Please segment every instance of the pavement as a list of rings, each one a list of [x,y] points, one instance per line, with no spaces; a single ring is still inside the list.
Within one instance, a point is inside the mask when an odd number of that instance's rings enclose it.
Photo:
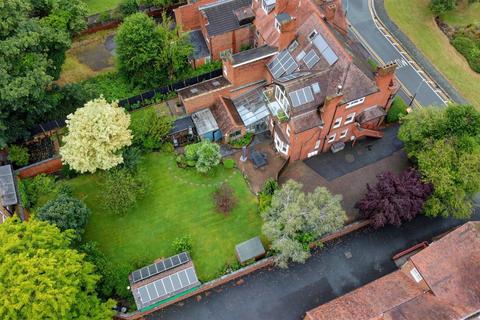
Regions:
[[[389,226],[378,230],[367,229],[361,230],[344,237],[320,250],[315,251],[312,257],[304,264],[296,264],[287,269],[274,268],[257,271],[237,281],[226,284],[209,292],[190,298],[183,302],[146,316],[145,319],[194,319],[198,320],[273,319],[277,320],[290,319],[302,319],[306,311],[351,291],[397,269],[391,258],[395,254],[420,242],[431,240],[433,237],[465,222],[457,220],[440,218],[432,219],[420,216],[399,228]],[[480,212],[478,208],[472,220],[480,220]]]
[[[387,36],[377,26],[372,15],[373,13],[373,3],[369,0],[351,0],[343,2],[347,13],[347,17],[351,26],[350,30],[353,35],[358,38],[361,42],[374,57],[378,61],[382,63],[396,62],[399,65],[396,73],[398,79],[402,85],[402,89],[406,92],[406,96],[411,100],[413,96],[420,105],[425,106],[431,105],[444,106],[446,101],[438,91],[436,87],[435,83],[429,83],[425,75],[418,68],[399,45],[394,45],[395,41]],[[406,98],[404,94],[402,98]]]
[[[344,175],[381,160],[389,156],[403,148],[403,143],[397,137],[399,125],[393,125],[383,130],[385,135],[382,139],[368,138],[357,141],[352,147],[352,143],[347,143],[344,150],[334,153],[328,152],[308,159],[303,162],[308,166],[318,174],[329,181],[331,181]]]

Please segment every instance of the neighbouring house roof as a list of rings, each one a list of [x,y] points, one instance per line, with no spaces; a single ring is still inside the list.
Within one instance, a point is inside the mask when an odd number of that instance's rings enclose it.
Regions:
[[[243,51],[233,55],[232,56],[233,61],[232,64],[234,67],[238,65],[257,60],[266,58],[273,55],[277,53],[277,48],[266,45],[259,47],[253,48],[249,50]]]
[[[332,301],[307,312],[306,319],[310,320],[337,319],[376,320],[389,319],[416,320],[459,319],[464,318],[480,311],[480,222],[468,222],[413,256],[401,269],[368,284]]]
[[[199,30],[194,30],[188,33],[189,40],[194,50],[193,53],[193,58],[195,59],[199,59],[204,58],[210,56],[210,52],[202,33],[201,30],[197,29]]]
[[[249,260],[257,258],[262,256],[265,254],[265,250],[261,241],[258,236],[236,245],[235,249],[240,263],[243,263]]]
[[[129,279],[132,293],[134,297],[138,310],[141,310],[199,285],[201,285],[197,277],[193,263],[186,251],[177,255],[157,261],[150,265],[135,271],[129,275]]]
[[[261,88],[255,88],[238,97],[232,100],[245,126],[249,126],[262,120],[266,119],[270,113],[267,106]]]
[[[13,169],[11,165],[0,166],[0,190],[1,202],[4,207],[18,204],[18,198],[16,186],[15,181],[15,176],[13,172]]]
[[[231,100],[227,98],[221,97],[219,102],[214,106],[212,108],[212,112],[215,118],[222,133],[225,134],[231,133],[233,131],[237,130],[243,126],[242,120]]]
[[[387,115],[387,113],[384,108],[383,108],[379,106],[373,106],[366,109],[363,111],[356,117],[356,121],[360,124],[362,124],[372,120],[377,119],[386,115]]]
[[[214,36],[218,35],[241,28],[242,28],[236,15],[234,11],[240,8],[246,7],[251,5],[252,0],[225,0],[223,1],[218,1],[212,4],[206,5],[199,8],[199,10],[203,12],[208,22],[206,26],[207,31],[209,36]]]
[[[191,117],[192,116],[188,116],[181,118],[177,119],[173,122],[173,126],[169,133],[169,135],[173,135],[180,132],[186,131],[195,126]]]
[[[316,127],[322,127],[324,124],[319,111],[315,109],[311,110],[312,111],[302,113],[298,115],[291,117],[290,122],[292,128],[295,133],[300,133]]]
[[[232,85],[225,77],[222,76],[205,81],[204,81],[191,86],[186,87],[177,91],[180,97],[181,97],[185,100],[205,94],[211,93],[212,91],[216,91]]]
[[[219,129],[219,127],[210,109],[207,108],[199,111],[192,114],[192,119],[199,135],[202,136],[208,133],[215,131]]]

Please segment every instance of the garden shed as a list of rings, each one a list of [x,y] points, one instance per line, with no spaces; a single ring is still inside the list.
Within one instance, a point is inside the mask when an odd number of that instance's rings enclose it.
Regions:
[[[265,256],[265,250],[261,241],[258,236],[239,244],[235,247],[237,258],[240,263],[244,263],[249,260],[259,258]]]
[[[194,122],[190,116],[187,116],[182,118],[176,119],[173,124],[173,126],[168,135],[173,143],[174,147],[178,147],[183,146],[189,143],[197,141],[197,134]]]
[[[192,119],[195,125],[198,134],[202,140],[218,141],[222,139],[222,134],[216,121],[210,109],[206,108],[206,109],[201,110],[192,114]]]

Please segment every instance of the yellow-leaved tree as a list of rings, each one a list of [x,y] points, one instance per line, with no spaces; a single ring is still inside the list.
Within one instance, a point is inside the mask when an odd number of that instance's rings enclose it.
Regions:
[[[63,163],[68,165],[73,169],[82,173],[88,172],[93,173],[98,169],[107,170],[123,163],[123,159],[121,149],[127,146],[131,145],[132,135],[129,128],[130,122],[130,115],[115,102],[109,104],[102,96],[86,103],[84,107],[78,109],[67,117],[67,122],[68,133],[63,139],[65,144],[60,149],[60,153]]]

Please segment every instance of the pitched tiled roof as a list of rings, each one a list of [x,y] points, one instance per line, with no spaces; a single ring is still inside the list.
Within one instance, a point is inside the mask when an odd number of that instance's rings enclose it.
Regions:
[[[236,109],[231,100],[227,98],[221,97],[219,102],[212,108],[212,112],[218,124],[218,126],[223,134],[227,134],[239,129],[244,125]]]
[[[416,254],[399,270],[372,282],[332,301],[307,312],[306,320],[340,319],[371,320],[391,319],[414,320],[462,319],[480,310],[480,222],[468,222]],[[415,269],[419,279],[414,280],[411,272]]]
[[[188,33],[190,43],[191,43],[194,50],[193,55],[194,58],[197,59],[203,58],[211,55],[207,45],[202,33],[201,30],[194,30]]]
[[[237,9],[248,6],[251,6],[252,0],[228,0],[224,1],[218,1],[212,4],[207,5],[199,8],[205,15],[208,21],[206,28],[209,36],[213,36],[222,34],[242,27],[244,26],[240,26],[238,19],[234,12]]]

